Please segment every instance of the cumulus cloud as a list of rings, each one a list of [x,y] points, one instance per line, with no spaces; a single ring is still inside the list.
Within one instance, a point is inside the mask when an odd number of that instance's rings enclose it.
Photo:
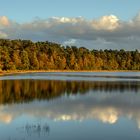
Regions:
[[[9,20],[6,16],[2,16],[1,18],[0,16],[0,26],[9,26],[10,22],[9,24]]]
[[[101,17],[98,19],[88,20],[82,17],[69,18],[67,17],[54,17],[46,19],[40,19],[38,18],[30,22],[26,23],[18,23],[10,20],[6,17],[4,16],[0,17],[0,38],[4,38],[6,37],[12,39],[30,39],[34,41],[43,41],[47,40],[56,42],[60,43],[64,45],[72,45],[83,46],[87,47],[91,49],[126,49],[128,50],[139,49],[140,39],[140,14],[137,14],[136,16],[129,21],[124,21],[120,19],[117,16],[113,15],[108,15]]]
[[[115,15],[112,15],[108,16],[104,16],[98,20],[93,20],[93,23],[92,24],[94,29],[101,30],[113,30],[117,28],[118,26],[119,28],[119,21],[118,17],[114,16]]]

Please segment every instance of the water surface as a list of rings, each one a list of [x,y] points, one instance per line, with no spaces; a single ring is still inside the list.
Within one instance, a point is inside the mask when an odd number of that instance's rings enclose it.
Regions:
[[[130,72],[112,73],[99,73],[39,73],[2,76],[0,78],[0,135],[2,140],[56,140],[60,139],[62,140],[71,139],[94,140],[92,139],[101,140],[139,140],[140,138],[140,73],[136,72],[128,73]]]

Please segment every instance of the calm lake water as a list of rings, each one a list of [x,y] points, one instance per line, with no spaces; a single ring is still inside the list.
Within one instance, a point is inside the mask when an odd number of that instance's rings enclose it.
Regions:
[[[0,139],[3,140],[79,140],[140,140],[140,72],[109,72],[73,73],[55,73],[40,73],[0,76]]]

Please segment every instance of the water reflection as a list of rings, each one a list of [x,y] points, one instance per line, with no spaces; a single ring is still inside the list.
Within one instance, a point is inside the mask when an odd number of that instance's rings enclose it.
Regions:
[[[103,124],[118,125],[118,122],[123,118],[132,122],[133,122],[139,131],[140,127],[140,81],[113,81],[109,82],[101,81],[69,81],[47,80],[5,80],[0,82],[0,123],[0,131],[3,127],[1,125],[2,123],[5,127],[7,125],[6,129],[8,130],[10,126],[14,125],[16,127],[15,138],[14,133],[8,138],[12,140],[20,138],[21,139],[31,140],[35,139],[47,139],[50,134],[59,130],[62,129],[63,133],[65,132],[67,127],[62,124],[66,122],[77,122],[82,123],[86,121],[96,122],[100,122]],[[43,123],[35,123],[32,121],[40,119],[43,120]],[[57,127],[53,127],[53,123],[58,123],[56,122],[63,123]],[[85,132],[90,132],[90,130],[85,130],[84,126],[82,126]],[[71,133],[75,133],[73,129],[70,129]],[[21,120],[21,124],[17,126],[17,122],[19,123]],[[51,139],[58,139],[51,136],[50,140]],[[59,134],[56,134],[56,137],[59,137]],[[84,134],[80,133],[81,137]],[[80,132],[79,129],[76,133]],[[63,129],[62,125],[65,127]],[[70,127],[73,128],[73,125]],[[1,131],[0,135],[2,135]],[[51,127],[51,133],[50,132]]]
[[[98,81],[66,81],[46,80],[1,80],[0,83],[0,104],[15,103],[20,103],[27,102],[31,101],[35,99],[42,100],[49,100],[60,97],[61,96],[66,95],[83,94],[88,93],[86,92],[92,91],[93,93],[98,91],[103,92],[110,92],[110,93],[115,91],[116,92],[125,92],[127,91],[132,92],[139,93],[140,89],[140,82],[138,81],[115,81],[110,82]]]
[[[16,130],[18,133],[18,137],[17,135],[15,136],[11,135],[13,136],[8,136],[7,140],[20,140],[18,139],[23,140],[38,139],[38,140],[43,138],[43,139],[48,137],[50,132],[50,128],[48,124],[44,122],[43,123],[39,122],[35,122],[33,123],[27,123],[20,127],[17,127]]]
[[[75,81],[47,81],[17,80],[13,81],[1,81],[0,87],[2,87],[0,92],[1,104],[6,103],[10,104],[11,103],[21,103],[34,100],[34,101],[29,104],[17,104],[5,105],[1,105],[0,110],[0,119],[2,122],[9,123],[15,118],[23,114],[26,114],[30,116],[46,117],[55,120],[64,120],[62,121],[70,120],[74,120],[97,119],[103,122],[114,123],[118,120],[119,116],[126,116],[129,118],[135,118],[140,128],[140,108],[139,110],[140,104],[140,82],[91,82],[83,81],[79,82]],[[44,100],[49,100],[52,102],[47,102]],[[35,100],[35,99],[41,100],[40,101]]]
[[[41,136],[48,135],[50,131],[50,128],[48,124],[46,123],[43,124],[39,122],[37,123],[27,123],[23,126],[19,128],[17,128],[17,131],[20,133],[25,133],[26,137],[33,137],[34,136],[40,138]]]

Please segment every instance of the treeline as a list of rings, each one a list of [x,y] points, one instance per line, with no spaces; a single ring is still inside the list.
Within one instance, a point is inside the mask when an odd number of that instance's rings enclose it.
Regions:
[[[75,46],[68,46],[64,47],[59,44],[48,42],[33,42],[29,40],[14,40],[0,39],[0,70],[140,70],[140,52],[137,50],[133,51],[117,50],[89,50],[86,48],[82,47],[78,48]]]

